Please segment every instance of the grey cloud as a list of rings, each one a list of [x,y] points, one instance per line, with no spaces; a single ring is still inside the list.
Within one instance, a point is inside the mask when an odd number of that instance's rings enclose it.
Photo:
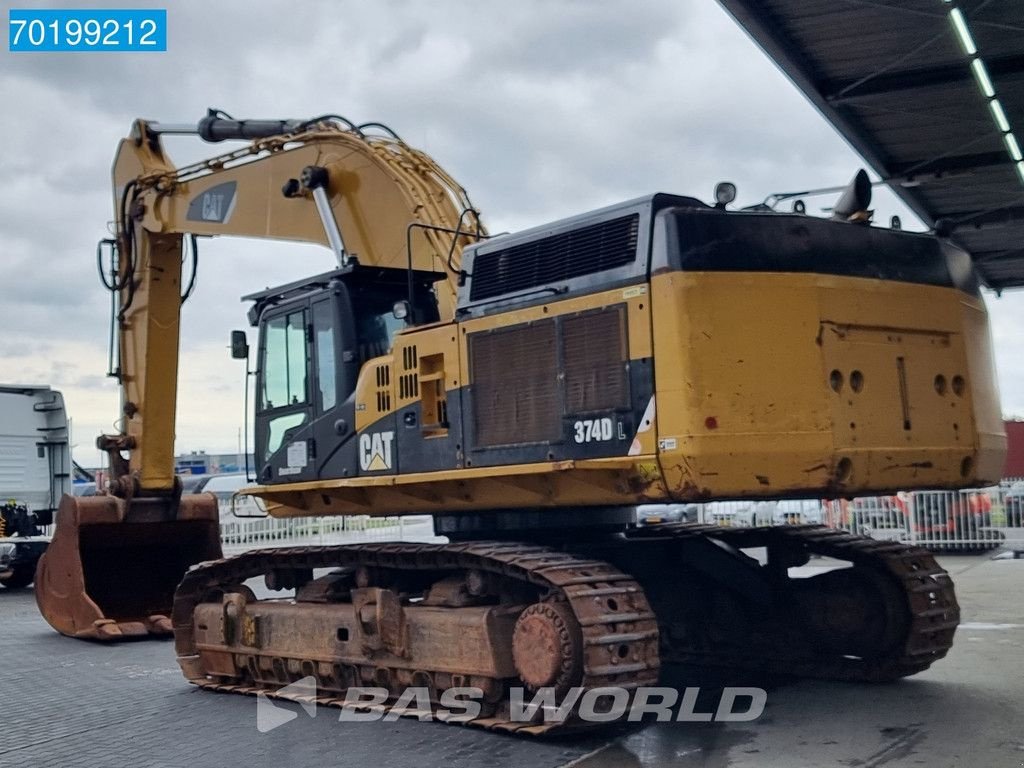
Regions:
[[[99,375],[87,375],[77,377],[73,383],[76,388],[84,390],[107,390],[110,386],[110,379]]]
[[[741,204],[756,202],[772,192],[844,183],[860,161],[714,2],[526,1],[516,3],[277,1],[167,4],[158,0],[136,0],[135,7],[168,7],[170,50],[165,54],[1,54],[0,83],[5,150],[0,160],[0,283],[7,350],[41,349],[52,341],[73,341],[73,369],[51,367],[47,354],[31,359],[25,373],[60,380],[75,402],[91,402],[89,392],[113,388],[104,378],[108,303],[95,275],[93,248],[112,216],[109,171],[116,145],[137,115],[170,122],[195,121],[212,105],[244,117],[306,117],[330,111],[386,123],[433,156],[467,187],[493,231],[517,229],[656,190],[708,197],[715,182],[727,177],[738,184]],[[183,373],[192,389],[236,397],[241,414],[240,377],[223,350],[229,330],[246,325],[241,294],[331,267],[328,251],[287,244],[233,240],[202,241],[198,290],[182,312]],[[1014,331],[1024,319],[1024,307],[1016,296],[993,304],[1005,402],[1024,412],[1023,346]],[[180,404],[181,439],[193,447],[233,447],[234,434],[193,396]],[[179,164],[210,156],[223,149],[190,139],[167,139],[168,150]],[[912,220],[891,195],[878,194],[877,215],[880,221],[897,212]],[[53,0],[52,7],[96,7],[92,1]],[[108,425],[115,413],[80,417]],[[812,211],[832,200],[813,197],[807,204]],[[203,364],[192,364],[201,348]]]

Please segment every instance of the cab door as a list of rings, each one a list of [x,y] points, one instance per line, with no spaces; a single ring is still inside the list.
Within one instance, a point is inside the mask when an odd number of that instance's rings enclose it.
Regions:
[[[290,304],[269,313],[264,317],[257,382],[256,433],[257,465],[261,467],[258,480],[265,483],[301,481],[316,478],[314,447],[311,443],[308,426],[313,422],[313,406],[311,374],[313,347],[309,302]]]
[[[351,476],[358,473],[354,424],[354,391],[359,369],[353,314],[348,293],[342,284],[333,282],[328,288],[267,311],[261,319],[261,328],[255,422],[258,480],[262,483],[282,483]]]
[[[354,392],[359,370],[351,308],[347,291],[336,285],[332,290],[312,300],[310,305],[312,352],[311,362],[312,378],[313,419],[307,434],[297,434],[309,438],[310,452],[315,459],[316,479],[333,479],[357,475],[358,466],[356,433],[354,429],[355,413]]]

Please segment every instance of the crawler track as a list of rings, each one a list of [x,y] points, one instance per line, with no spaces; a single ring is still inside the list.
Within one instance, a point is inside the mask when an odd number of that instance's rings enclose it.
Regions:
[[[672,653],[674,660],[698,665],[737,668],[803,677],[849,681],[886,682],[918,673],[946,655],[951,646],[960,615],[952,580],[928,550],[893,542],[881,541],[822,526],[806,525],[763,528],[734,528],[681,524],[668,524],[631,531],[631,538],[638,539],[667,537],[678,540],[706,536],[736,548],[796,546],[807,554],[837,559],[887,574],[901,587],[908,616],[905,635],[890,655],[872,659],[822,655],[807,656],[787,655],[768,657],[675,648]]]
[[[279,691],[258,686],[211,680],[201,668],[193,633],[192,611],[205,595],[283,566],[314,569],[362,566],[437,571],[474,569],[531,583],[543,591],[547,599],[567,603],[578,623],[582,634],[582,672],[574,684],[585,688],[611,686],[630,689],[658,683],[658,625],[639,584],[613,566],[542,547],[502,542],[478,542],[446,545],[393,543],[389,544],[261,550],[201,565],[189,572],[178,589],[173,614],[178,659],[190,682],[213,691],[257,694],[280,695]],[[522,723],[497,715],[460,722],[467,725],[502,731],[522,731],[536,735],[553,731],[583,728],[586,724],[572,718],[562,723]],[[318,704],[346,707],[345,699],[336,695],[317,696]],[[410,710],[410,717],[423,713]]]
[[[178,661],[191,683],[209,690],[305,700],[309,697],[287,694],[280,689],[316,669],[319,695],[315,697],[318,704],[347,708],[341,674],[300,651],[279,664],[282,672],[271,685],[246,673],[261,652],[258,647],[234,646],[229,649],[236,666],[233,675],[216,674],[207,669],[196,639],[194,612],[201,602],[215,600],[247,580],[281,569],[368,568],[427,573],[485,573],[531,587],[543,603],[567,607],[578,627],[579,639],[567,668],[577,664],[571,684],[585,688],[616,686],[629,690],[657,683],[661,661],[830,679],[881,682],[915,674],[948,652],[960,615],[950,578],[927,551],[891,542],[882,542],[818,526],[792,526],[764,529],[727,529],[711,526],[669,524],[633,530],[614,547],[623,552],[654,543],[669,547],[708,538],[735,550],[756,547],[837,558],[885,577],[901,605],[885,606],[901,615],[900,635],[885,652],[870,658],[825,652],[798,643],[793,651],[777,642],[771,650],[708,647],[706,643],[671,643],[659,631],[658,618],[639,581],[605,560],[530,544],[502,542],[439,544],[399,543],[261,550],[198,565],[186,575],[175,597],[173,620]],[[501,731],[540,735],[594,727],[573,717],[561,722],[519,722],[511,720],[506,706],[497,705],[473,720],[458,719],[461,724]],[[358,664],[365,680],[374,678],[373,666],[383,664],[371,654]],[[415,672],[443,689],[447,679],[428,669]],[[523,683],[508,679],[493,682],[503,687]],[[398,715],[421,716],[420,710],[394,711]],[[379,711],[383,707],[362,705],[353,708]],[[358,668],[347,680],[359,680]],[[526,604],[509,608],[520,612]]]

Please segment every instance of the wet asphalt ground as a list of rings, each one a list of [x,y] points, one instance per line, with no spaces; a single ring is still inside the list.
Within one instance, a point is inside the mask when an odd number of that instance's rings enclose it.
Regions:
[[[815,768],[834,766],[851,768],[975,766],[1019,768],[1024,765],[1024,560],[994,559],[990,555],[941,557],[955,580],[964,618],[952,652],[926,672],[896,684],[876,686],[804,681],[772,681],[763,715],[752,723],[656,723],[629,733],[554,741],[517,738],[414,720],[368,723],[338,722],[338,711],[321,708],[313,718],[291,703],[278,705],[298,716],[265,734],[258,731],[254,698],[199,692],[181,678],[170,641],[149,641],[113,646],[76,641],[56,635],[37,614],[31,590],[0,591],[0,768],[110,766],[166,768],[321,766],[543,768],[601,768],[675,766]]]

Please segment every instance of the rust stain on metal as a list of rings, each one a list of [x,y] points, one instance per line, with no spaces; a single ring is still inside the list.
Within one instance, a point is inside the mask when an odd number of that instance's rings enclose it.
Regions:
[[[563,603],[539,603],[529,607],[521,613],[516,622],[511,649],[516,671],[527,686],[534,690],[544,687],[554,687],[557,693],[563,693],[576,682],[581,670],[580,626],[568,606]]]

